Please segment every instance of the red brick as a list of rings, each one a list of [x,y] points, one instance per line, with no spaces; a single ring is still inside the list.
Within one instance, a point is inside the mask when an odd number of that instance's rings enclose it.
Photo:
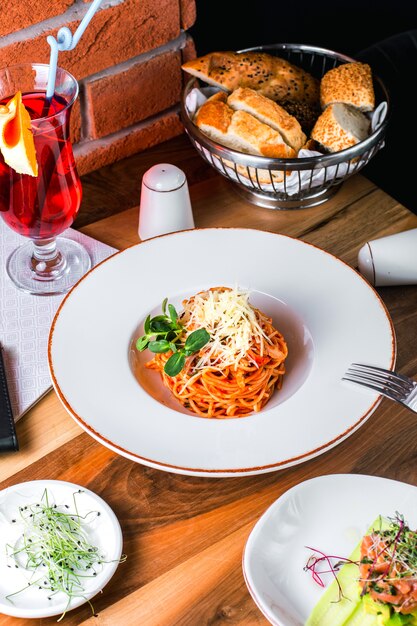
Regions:
[[[186,44],[182,50],[182,64],[197,57],[196,50],[194,42],[192,38],[188,35],[186,40]],[[184,89],[186,85],[191,78],[190,74],[182,70],[182,89]]]
[[[193,40],[188,34],[187,36],[185,45],[182,50],[182,63],[184,63],[190,60],[195,59],[197,55],[194,41]]]
[[[181,26],[183,30],[187,30],[194,25],[197,16],[196,9],[196,0],[180,0]]]
[[[63,13],[73,4],[75,0],[42,0],[13,0],[6,5],[5,2],[1,10],[0,29],[0,37],[4,36]]]
[[[122,3],[97,12],[74,50],[59,53],[59,64],[72,73],[78,80],[112,66],[123,62],[135,56],[158,47],[179,36],[180,32],[179,0],[160,0],[156,3],[152,0],[126,0]],[[0,67],[22,62],[49,62],[50,48],[46,40],[47,35],[56,35],[58,28],[41,34],[31,40],[12,43],[0,49]],[[67,25],[74,34],[79,22],[78,21]]]
[[[70,134],[71,140],[73,144],[78,143],[81,139],[81,115],[80,102],[79,97],[74,103],[71,113],[70,122]]]
[[[179,51],[170,51],[143,62],[138,62],[124,71],[93,80],[85,82],[86,98],[88,103],[89,125],[89,135],[93,138],[100,138],[132,125],[171,107],[180,101],[182,87],[181,64],[181,55]]]
[[[104,139],[88,142],[76,145],[74,149],[78,172],[82,175],[106,165],[110,164],[159,144],[183,133],[184,128],[177,113],[171,112],[147,123],[140,123],[137,127]]]

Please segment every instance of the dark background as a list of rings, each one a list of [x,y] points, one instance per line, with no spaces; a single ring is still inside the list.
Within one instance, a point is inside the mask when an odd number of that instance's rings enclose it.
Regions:
[[[388,36],[417,27],[417,2],[412,0],[408,2],[392,0],[332,0],[252,0],[251,2],[223,0],[196,0],[197,10],[196,24],[189,31],[194,39],[198,55],[221,50],[237,50],[249,47],[279,43],[301,43],[320,46],[351,55]]]
[[[417,73],[417,1],[388,0],[323,0],[255,0],[251,2],[219,0],[196,0],[197,10],[196,23],[189,31],[193,38],[198,56],[217,51],[235,50],[278,43],[293,43],[314,45],[336,51],[368,63],[374,72],[384,83],[390,95],[390,119],[387,130],[385,145],[363,169],[362,173],[402,204],[417,214],[417,158],[414,153],[417,142],[417,124],[415,120],[416,101],[414,96]]]

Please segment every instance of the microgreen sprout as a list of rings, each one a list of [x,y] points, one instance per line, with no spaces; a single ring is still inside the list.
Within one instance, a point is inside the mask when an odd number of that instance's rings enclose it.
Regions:
[[[72,511],[69,505],[58,505],[51,502],[46,488],[39,502],[19,507],[19,516],[13,519],[11,523],[21,523],[23,527],[22,535],[15,546],[6,545],[6,553],[15,566],[33,572],[27,586],[7,596],[9,600],[14,596],[33,586],[48,592],[48,600],[60,592],[67,596],[67,605],[57,622],[62,620],[68,610],[71,600],[75,597],[84,597],[89,604],[94,615],[92,603],[85,597],[84,580],[97,576],[103,564],[109,563],[98,547],[91,544],[87,534],[87,526],[100,516],[100,511],[90,511],[84,515],[79,514],[75,495],[82,493],[81,489],[73,494],[74,509]],[[118,562],[124,562],[127,558],[123,554]]]
[[[339,592],[339,600],[344,597],[343,591],[337,576],[338,572],[342,566],[347,563],[358,565],[359,563],[343,557],[332,555],[327,555],[318,549],[307,546],[305,547],[319,554],[320,556],[313,555],[309,557],[307,563],[304,567],[304,571],[310,571],[315,582],[322,587],[326,586],[322,577],[325,574],[331,573],[335,577]],[[329,569],[320,569],[323,564],[327,565]]]
[[[195,330],[188,335],[184,343],[180,342],[185,330],[184,325],[180,322],[178,314],[174,306],[165,298],[162,304],[162,315],[158,315],[154,317],[148,315],[144,324],[144,334],[136,340],[136,347],[138,351],[142,351],[147,348],[154,353],[165,353],[170,351],[173,353],[165,364],[164,371],[167,375],[172,377],[177,375],[184,367],[187,357],[197,352],[209,342],[210,336],[206,329],[202,328]]]
[[[394,518],[387,518],[389,522],[388,528],[372,531],[373,542],[369,549],[369,554],[373,555],[367,577],[363,582],[362,595],[382,584],[388,583],[394,586],[399,579],[417,580],[417,532],[411,531],[402,514],[396,513]]]

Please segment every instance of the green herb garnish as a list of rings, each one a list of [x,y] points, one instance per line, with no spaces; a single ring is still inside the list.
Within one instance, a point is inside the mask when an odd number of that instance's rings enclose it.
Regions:
[[[83,580],[97,576],[103,563],[108,563],[97,547],[91,544],[85,528],[100,515],[100,511],[91,511],[83,516],[79,515],[75,496],[83,490],[73,493],[74,512],[69,512],[70,506],[66,504],[62,506],[50,503],[46,488],[40,502],[19,507],[19,518],[13,519],[12,523],[23,523],[24,528],[21,538],[15,546],[6,545],[7,556],[14,561],[14,567],[21,567],[34,573],[26,587],[8,595],[7,599],[35,585],[41,590],[49,592],[48,599],[60,592],[64,593],[69,600],[58,622],[63,619],[74,597],[83,597],[89,604],[94,615],[93,604],[86,598]],[[125,562],[126,556],[122,555],[119,562]],[[62,509],[68,509],[67,513]]]
[[[149,314],[145,321],[144,326],[145,334],[138,338],[136,342],[136,347],[138,351],[142,351],[148,348],[151,352],[158,353],[164,353],[172,350],[173,353],[164,366],[164,372],[168,375],[172,377],[176,376],[184,367],[187,357],[199,351],[210,340],[210,336],[206,329],[202,328],[196,330],[189,334],[184,344],[181,343],[181,337],[185,330],[184,325],[179,321],[179,317],[175,307],[171,304],[167,304],[168,301],[166,297],[162,304],[162,315],[158,315],[152,318]]]

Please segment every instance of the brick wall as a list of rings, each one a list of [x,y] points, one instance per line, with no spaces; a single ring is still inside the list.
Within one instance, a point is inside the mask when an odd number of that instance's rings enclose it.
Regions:
[[[181,63],[195,55],[194,43],[186,31],[194,24],[196,17],[195,0],[104,0],[74,50],[59,53],[59,65],[73,74],[80,83],[80,95],[72,111],[71,132],[79,173],[83,174],[157,144],[182,133],[183,129],[179,116],[179,104],[183,82]],[[68,26],[73,34],[91,4],[83,0],[26,0],[22,2],[13,2],[0,12],[0,67],[22,62],[49,63],[50,48],[46,40],[47,35],[56,35],[60,27]]]

